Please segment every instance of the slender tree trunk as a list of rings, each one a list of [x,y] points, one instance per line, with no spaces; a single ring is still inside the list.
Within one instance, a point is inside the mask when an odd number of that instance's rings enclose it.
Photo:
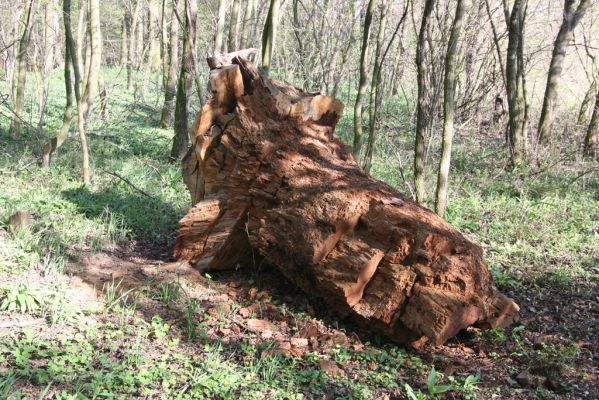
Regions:
[[[597,148],[599,133],[599,90],[596,94],[594,108],[584,141],[584,146],[583,150],[585,155],[591,157],[597,155]]]
[[[170,15],[170,23],[167,29],[166,6],[166,0],[163,0],[163,53],[163,72],[164,94],[164,103],[161,114],[160,127],[166,129],[171,125],[172,121],[174,106],[174,99],[176,94],[177,88],[178,54],[178,23],[175,16],[176,4],[173,0]]]
[[[268,74],[272,58],[273,50],[276,43],[276,35],[278,27],[279,16],[280,0],[270,0],[270,5],[263,32],[262,39],[262,51],[261,66]]]
[[[144,58],[144,51],[145,47],[144,36],[144,30],[146,25],[144,21],[142,10],[138,13],[140,14],[137,20],[137,25],[135,29],[136,36],[135,43],[135,70],[140,71]]]
[[[379,89],[381,78],[381,72],[383,60],[382,57],[382,50],[385,28],[387,8],[384,0],[381,3],[381,10],[376,40],[374,63],[372,78],[371,82],[369,116],[369,128],[368,137],[363,166],[363,168],[366,172],[370,172],[376,136],[376,118],[378,109],[378,105],[380,98]]]
[[[426,201],[425,172],[425,150],[426,146],[425,141],[427,129],[429,123],[430,115],[427,82],[427,69],[424,60],[424,55],[428,28],[433,10],[435,6],[436,0],[426,0],[417,42],[416,56],[418,91],[417,113],[415,143],[414,168],[414,178],[416,201],[422,203]]]
[[[71,125],[74,118],[73,112],[73,92],[72,61],[68,43],[65,34],[65,53],[64,72],[66,96],[66,105],[63,117],[63,122],[55,138],[51,139],[44,147],[42,153],[42,168],[50,168],[51,158],[53,154],[63,143],[66,139]],[[65,11],[65,17],[67,19],[66,12],[70,12],[70,3],[68,3],[68,7]]]
[[[245,6],[242,25],[241,29],[242,33],[240,40],[241,40],[239,48],[243,49],[247,48],[251,46],[250,42],[251,40],[251,27],[253,15],[252,16],[253,7],[252,9],[253,0],[245,0]]]
[[[586,92],[581,105],[577,119],[577,125],[582,126],[586,124],[589,116],[589,111],[591,106],[593,102],[593,97],[595,96],[597,89],[597,80],[598,79],[594,78],[589,88]]]
[[[223,53],[227,51],[223,48],[224,42],[223,43],[225,24],[226,12],[227,0],[219,0],[219,7],[218,14],[217,27],[214,46],[214,53]]]
[[[83,95],[83,99],[85,103],[83,113],[85,120],[91,112],[94,102],[99,90],[101,60],[102,54],[102,39],[100,27],[99,0],[88,0],[89,8],[89,47],[90,51],[89,64],[89,69],[86,86]]]
[[[133,75],[134,61],[136,46],[136,35],[135,31],[138,23],[138,19],[141,0],[135,0],[134,3],[133,8],[126,17],[127,17],[127,34],[129,41],[128,45],[127,70],[127,90],[132,91],[133,89]]]
[[[563,20],[559,31],[555,41],[549,71],[547,77],[547,81],[541,114],[539,122],[538,134],[539,142],[543,143],[547,143],[550,139],[554,118],[555,107],[558,96],[558,84],[562,74],[564,58],[565,58],[567,47],[572,37],[573,32],[576,26],[584,14],[591,4],[590,0],[581,0],[575,11],[574,6],[575,0],[564,0]]]
[[[174,128],[175,133],[171,153],[171,159],[175,160],[183,157],[187,151],[189,143],[188,122],[188,111],[195,69],[193,56],[196,43],[196,28],[197,4],[195,0],[185,0],[185,6],[184,10],[185,20],[185,30],[183,40],[183,53],[179,78],[177,86]]]
[[[508,28],[508,43],[506,59],[506,76],[509,117],[508,126],[508,133],[507,137],[510,150],[510,165],[515,166],[522,164],[524,157],[523,140],[524,130],[524,101],[522,97],[522,93],[518,57],[518,51],[519,45],[522,35],[521,16],[525,0],[515,0],[510,16]]]
[[[353,154],[356,162],[359,162],[360,153],[361,151],[363,127],[362,129],[363,119],[362,114],[363,100],[367,87],[368,63],[369,40],[371,23],[376,0],[369,0],[365,16],[361,50],[359,79],[358,90],[354,106],[354,121]]]
[[[458,43],[461,37],[463,20],[466,8],[468,7],[467,0],[457,0],[455,16],[451,30],[445,61],[444,94],[444,120],[442,146],[442,153],[439,167],[436,194],[436,211],[440,218],[444,216],[447,204],[447,200],[449,173],[451,158],[452,144],[454,133],[455,101],[456,77],[456,69],[458,54]]]
[[[239,35],[239,18],[240,0],[232,0],[232,5],[230,17],[229,31],[228,44],[228,52],[232,52],[238,50],[238,45],[239,41],[238,37]]]
[[[86,20],[86,5],[85,0],[79,0],[79,8],[77,29],[76,44],[76,58],[78,63],[79,77],[79,85],[83,85],[85,81],[83,78],[86,70],[84,66],[83,47],[85,43],[85,37],[87,26],[85,22]]]
[[[149,68],[151,72],[155,71],[159,68],[161,63],[160,54],[160,48],[158,38],[157,29],[158,21],[157,0],[150,0],[148,4],[148,11],[149,27],[148,31],[149,39],[149,47],[148,58]]]
[[[54,9],[54,5],[48,2],[44,6],[44,26],[43,28],[44,32],[43,49],[44,55],[43,70],[44,76],[53,70],[55,62],[54,55],[55,57],[56,35],[57,32],[55,23],[56,15],[56,10]]]
[[[29,46],[31,37],[31,32],[33,20],[32,16],[34,4],[33,0],[30,0],[26,14],[25,25],[19,42],[18,51],[16,59],[16,76],[14,94],[13,109],[14,115],[12,119],[10,130],[12,137],[16,138],[21,135],[22,123],[22,116],[24,107],[26,79],[27,75],[27,50]]]
[[[127,65],[128,54],[127,53],[128,46],[127,45],[127,33],[128,29],[127,24],[127,16],[125,15],[122,20],[121,26],[120,43],[120,67],[126,67]]]

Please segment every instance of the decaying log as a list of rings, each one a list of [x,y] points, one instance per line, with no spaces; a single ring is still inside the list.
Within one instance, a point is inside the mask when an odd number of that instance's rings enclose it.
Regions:
[[[184,179],[190,191],[194,206],[181,221],[174,256],[191,262],[201,269],[221,269],[263,263],[273,266],[308,294],[323,298],[337,312],[401,342],[427,337],[434,343],[441,344],[464,328],[471,325],[501,327],[518,319],[519,307],[494,287],[481,249],[432,212],[407,198],[388,185],[369,176],[356,163],[349,148],[336,137],[334,129],[343,109],[341,102],[326,96],[306,93],[270,79],[242,56],[217,58],[231,61],[230,65],[218,62],[210,74],[214,97],[201,111],[192,130],[193,144],[183,161]]]

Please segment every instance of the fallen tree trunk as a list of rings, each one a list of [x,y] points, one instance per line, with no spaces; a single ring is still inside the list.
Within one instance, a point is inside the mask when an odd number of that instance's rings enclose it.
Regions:
[[[464,328],[474,324],[500,328],[518,319],[518,306],[494,287],[480,248],[432,212],[407,198],[385,183],[375,180],[359,168],[348,147],[335,136],[334,129],[343,109],[341,102],[326,96],[309,94],[270,79],[242,56],[235,56],[229,65],[212,60],[211,84],[215,95],[202,109],[191,131],[193,145],[183,160],[183,175],[194,205],[181,221],[174,256],[192,262],[198,269],[224,269],[264,262],[275,267],[308,294],[321,297],[339,314],[353,316],[355,320],[400,342],[406,342],[426,336],[436,344],[441,344]]]

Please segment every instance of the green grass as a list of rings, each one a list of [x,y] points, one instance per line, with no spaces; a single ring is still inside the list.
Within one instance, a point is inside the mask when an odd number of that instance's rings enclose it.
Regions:
[[[74,309],[67,295],[64,280],[68,264],[76,263],[83,255],[126,247],[142,253],[154,252],[163,256],[171,249],[178,221],[189,206],[189,196],[183,184],[179,165],[168,162],[172,131],[157,129],[160,99],[150,94],[161,92],[153,76],[143,104],[124,88],[124,72],[109,68],[104,71],[109,86],[110,110],[108,120],[92,119],[88,127],[93,175],[91,187],[81,185],[79,143],[74,132],[55,156],[51,170],[41,170],[35,156],[60,125],[64,103],[60,71],[51,74],[48,116],[41,130],[27,127],[22,138],[13,141],[8,134],[9,119],[0,118],[0,302],[14,303],[17,311],[0,315],[14,318],[19,311],[31,318],[46,318],[47,329],[14,328],[0,338],[0,398],[35,398],[50,392],[54,399],[115,398],[142,398],[155,395],[167,399],[219,398],[262,399],[291,399],[310,398],[370,399],[382,394],[408,396],[407,386],[417,396],[438,397],[438,390],[447,389],[449,398],[474,398],[487,379],[469,373],[453,376],[436,375],[426,386],[436,360],[425,360],[383,340],[365,343],[364,352],[335,346],[327,355],[310,353],[302,358],[268,354],[273,340],[246,341],[229,345],[209,336],[210,325],[201,302],[187,296],[185,285],[179,282],[150,282],[134,291],[122,288],[116,279],[109,282],[102,288],[104,306],[99,310]],[[447,220],[484,248],[491,271],[500,287],[523,298],[550,290],[590,298],[597,285],[599,248],[599,181],[596,174],[575,179],[593,163],[573,158],[534,175],[553,162],[549,159],[540,165],[517,171],[502,170],[506,161],[500,138],[491,139],[468,133],[456,137]],[[399,170],[398,148],[405,177],[412,177],[412,137],[409,112],[399,97],[386,108],[372,171],[373,175],[410,194]],[[512,361],[528,366],[538,362],[550,369],[573,367],[579,354],[571,337],[567,343],[530,349],[517,332],[486,331],[478,339],[495,349],[494,355],[515,372]],[[34,215],[34,225],[13,233],[7,219],[17,210],[27,210]],[[326,356],[353,373],[337,377],[328,376],[318,364]],[[339,124],[340,136],[349,142],[351,129],[350,106]],[[35,103],[27,102],[25,119],[35,126],[38,117]],[[143,312],[138,304],[147,301],[170,312]],[[120,175],[151,196],[146,196],[104,170]],[[23,310],[13,293],[20,292],[30,296]],[[223,310],[215,317],[222,328],[231,323]],[[35,301],[42,287],[49,290],[43,300]],[[314,318],[298,310],[295,320]],[[509,355],[499,354],[505,346],[515,347]],[[437,154],[438,141],[432,141],[431,154]],[[428,178],[432,188],[435,177],[430,167]],[[34,98],[31,84],[27,98]],[[208,288],[214,284],[208,276]]]

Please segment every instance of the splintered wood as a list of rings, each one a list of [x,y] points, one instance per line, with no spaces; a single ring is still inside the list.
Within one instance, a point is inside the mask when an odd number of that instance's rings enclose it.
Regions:
[[[334,129],[343,109],[341,102],[326,96],[305,93],[296,88],[271,80],[242,55],[211,57],[211,80],[214,96],[202,109],[192,130],[193,144],[183,161],[183,175],[192,197],[193,207],[181,221],[174,256],[192,262],[198,269],[221,269],[266,264],[276,268],[308,294],[322,298],[340,315],[400,342],[407,342],[425,337],[440,345],[467,326],[502,327],[518,319],[519,307],[495,288],[480,248],[432,212],[408,199],[386,184],[376,180],[360,169],[347,146],[336,137]]]

